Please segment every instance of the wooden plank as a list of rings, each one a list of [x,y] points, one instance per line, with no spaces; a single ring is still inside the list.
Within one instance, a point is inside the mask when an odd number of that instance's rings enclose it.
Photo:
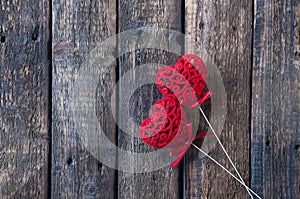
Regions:
[[[253,188],[264,198],[299,198],[300,188],[300,177],[299,134],[299,115],[300,109],[299,102],[300,98],[299,81],[300,73],[299,68],[300,64],[299,51],[300,42],[299,38],[300,32],[300,2],[292,0],[284,1],[269,1],[255,1],[254,42],[253,85],[252,132],[251,142],[252,148],[251,152],[252,156],[252,172],[251,183]]]
[[[181,2],[176,0],[171,0],[167,1],[163,0],[159,1],[133,0],[119,0],[119,32],[144,27],[153,27],[166,28],[181,31]],[[145,173],[134,173],[118,172],[118,198],[180,198],[181,193],[180,190],[181,185],[180,180],[180,171],[179,167],[173,169],[167,167],[156,171]],[[136,77],[133,69],[140,65],[148,63],[157,63],[169,65],[176,63],[178,56],[161,50],[141,49],[135,49],[135,46],[130,46],[131,52],[119,58],[119,70],[120,78],[127,72],[131,74],[133,86],[140,77]],[[140,90],[134,93],[131,98],[137,102],[129,105],[133,112],[132,116],[138,124],[148,117],[149,105],[153,105],[160,97],[158,90],[154,84],[142,86]],[[145,152],[150,149],[140,139],[136,139],[119,129],[118,143],[119,147],[125,150],[137,153]],[[135,164],[134,160],[128,158],[127,163]],[[128,88],[121,87],[119,92],[124,92]],[[119,115],[120,118],[129,116]],[[131,126],[126,127],[131,129]]]
[[[295,144],[294,142],[296,152],[294,161],[295,161],[294,165],[295,173],[295,186],[294,184],[296,194],[294,195],[299,196],[300,194],[300,174],[299,176],[300,170],[300,125],[300,121],[299,123],[300,118],[299,113],[300,115],[300,105],[298,102],[298,107],[296,106],[296,111],[293,111],[295,119],[296,127],[295,140]],[[298,0],[294,8],[294,15],[295,13],[294,20],[294,24],[293,22],[294,28],[293,38],[294,52],[294,56],[293,63],[296,68],[298,68],[298,72],[299,71],[300,65],[300,3]],[[293,80],[295,81],[296,89],[298,84],[298,97],[297,94],[297,88],[295,93],[296,97],[296,104],[297,106],[297,100],[299,103],[300,98],[299,73],[298,74],[298,80]]]
[[[84,146],[77,133],[79,129],[75,129],[75,123],[78,119],[74,113],[74,109],[79,108],[72,105],[72,96],[77,91],[75,86],[76,74],[82,66],[86,56],[99,42],[103,41],[116,33],[116,5],[115,1],[83,1],[69,0],[65,1],[55,0],[52,2],[53,14],[53,40],[52,44],[53,68],[53,94],[52,98],[53,102],[52,128],[53,132],[52,141],[53,144],[52,149],[53,154],[52,159],[52,198],[115,198],[115,192],[114,188],[115,180],[115,170],[108,167],[97,160]],[[97,96],[108,101],[109,94],[115,82],[115,69],[108,74],[104,71],[100,74],[107,77],[98,83]],[[114,142],[116,129],[110,113],[107,104],[103,104],[105,111],[101,114],[97,114],[98,120],[106,124],[102,126],[104,130],[110,132],[109,138]],[[91,87],[87,86],[85,89],[87,94],[97,92]],[[89,103],[102,103],[96,99]]]
[[[206,50],[221,73],[227,94],[227,118],[222,132],[220,138],[244,180],[249,185],[250,171],[249,165],[250,163],[250,119],[251,63],[252,8],[252,2],[247,0],[241,0],[228,1],[230,0],[216,1],[205,0],[203,1],[188,1],[185,18],[185,33],[192,45],[186,47],[190,52],[191,48],[202,47]],[[185,168],[185,194],[187,198],[248,198],[247,192],[243,186],[238,183],[214,163],[207,158],[200,159],[198,150],[192,149],[187,156]],[[209,154],[228,168],[235,173],[221,148],[217,144]]]
[[[49,185],[48,181],[49,133],[48,129],[49,125],[48,119],[49,109],[48,89],[49,85],[49,54],[48,50],[49,34],[49,1],[44,0],[26,1],[12,1],[0,1],[0,111],[0,198],[47,198]]]
[[[294,21],[294,37],[293,41],[294,49],[294,56],[293,63],[298,70],[300,67],[300,1],[296,1],[295,3],[294,14],[295,12]],[[297,126],[296,127],[296,136],[295,148],[296,152],[295,161],[295,173],[300,173],[300,133],[299,128],[300,130],[299,115],[299,104],[298,107],[298,114],[296,109],[295,114]],[[300,176],[298,175],[295,180],[295,182],[296,196],[300,196]],[[295,82],[296,87],[298,84],[298,97],[296,97],[296,105],[298,100],[298,103],[300,98],[299,85],[299,72],[298,74],[298,78]],[[296,94],[297,96],[297,91]]]

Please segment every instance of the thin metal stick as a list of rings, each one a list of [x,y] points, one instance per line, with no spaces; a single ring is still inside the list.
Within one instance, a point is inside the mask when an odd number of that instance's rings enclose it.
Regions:
[[[224,170],[229,174],[236,180],[240,183],[248,190],[252,193],[249,194],[253,193],[257,198],[262,199],[262,198],[251,189],[243,182],[234,175],[222,165],[217,161],[205,152],[200,148],[198,147],[193,143],[190,145],[192,145],[198,150],[210,159]]]
[[[222,149],[226,155],[228,159],[233,167],[238,176],[243,183],[242,183],[245,187],[247,191],[251,198],[252,199],[253,199],[253,197],[251,193],[250,193],[248,188],[247,188],[243,179],[239,173],[233,162],[227,152],[217,135],[215,131],[209,121],[204,112],[200,106],[198,106],[199,109],[201,113],[205,119],[209,126],[216,138]]]

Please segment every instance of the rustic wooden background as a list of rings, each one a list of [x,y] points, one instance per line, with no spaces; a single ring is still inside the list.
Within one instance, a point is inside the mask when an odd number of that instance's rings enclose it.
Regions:
[[[228,98],[227,117],[221,139],[244,179],[262,198],[300,198],[300,91],[299,87],[300,67],[300,0],[191,0],[186,2],[178,0],[52,0],[0,0],[0,198],[71,198],[139,198],[250,198],[243,187],[207,158],[200,159],[195,151],[191,151],[177,169],[165,168],[151,173],[139,174],[131,174],[117,171],[109,168],[99,162],[83,147],[74,131],[74,119],[70,113],[72,107],[69,94],[73,91],[74,72],[80,65],[84,56],[99,42],[122,31],[145,26],[163,27],[183,32],[197,44],[204,46],[219,69],[222,75]],[[175,59],[173,55],[153,50],[135,51],[133,47],[133,52],[120,57],[107,77],[107,81],[99,85],[99,95],[105,95],[123,74],[135,65],[149,62],[154,60],[159,63],[171,62]],[[111,139],[123,147],[126,138],[112,121],[104,127],[111,132]],[[220,147],[216,147],[209,153],[226,166],[230,166]],[[113,121],[106,113],[98,116],[100,120]],[[150,87],[141,89],[139,95],[154,90]],[[150,102],[155,102],[155,95],[151,95]],[[127,140],[127,144],[135,145],[134,141]]]

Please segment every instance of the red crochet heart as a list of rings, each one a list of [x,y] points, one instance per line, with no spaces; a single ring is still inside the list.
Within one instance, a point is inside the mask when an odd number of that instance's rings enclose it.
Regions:
[[[181,57],[178,61],[175,66],[167,66],[160,69],[156,76],[156,84],[161,93],[167,97],[157,101],[155,105],[154,105],[152,117],[148,118],[141,123],[140,128],[140,135],[142,140],[149,145],[157,148],[161,148],[167,145],[171,148],[170,155],[177,155],[177,157],[171,165],[173,168],[177,165],[187,152],[192,142],[197,139],[206,135],[207,134],[200,134],[193,137],[192,132],[192,124],[188,123],[186,115],[180,104],[193,107],[203,103],[205,101],[211,96],[211,92],[209,91],[204,94],[204,91],[206,87],[206,71],[205,66],[201,58],[193,54],[189,54]]]
[[[201,58],[193,54],[188,54],[181,57],[178,61],[175,66],[168,66],[161,68],[158,72],[156,76],[156,84],[158,88],[166,97],[170,97],[178,100],[181,104],[190,106],[194,106],[200,104],[208,98],[210,97],[210,92],[203,94],[206,87],[206,71],[205,66]]]
[[[152,112],[152,116],[146,119],[141,123],[140,128],[140,134],[141,138],[145,143],[149,145],[157,148],[161,148],[165,146],[171,142],[174,138],[180,129],[180,131],[185,130],[185,126],[187,125],[187,120],[186,115],[184,111],[181,107],[178,101],[171,98],[164,98],[157,101],[153,108]]]

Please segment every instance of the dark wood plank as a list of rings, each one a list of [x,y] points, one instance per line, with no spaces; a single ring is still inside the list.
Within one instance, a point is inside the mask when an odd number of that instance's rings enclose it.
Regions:
[[[294,161],[294,167],[296,176],[295,177],[295,183],[294,187],[295,187],[296,196],[300,196],[300,174],[299,176],[300,170],[300,125],[300,121],[299,123],[300,118],[299,113],[300,115],[300,105],[298,102],[298,113],[297,110],[294,112],[296,125],[295,142],[295,148],[296,152]],[[294,15],[295,13],[294,20],[294,31],[293,35],[294,55],[293,63],[295,67],[299,70],[300,66],[300,2],[298,1],[294,8]],[[300,97],[299,78],[295,83],[297,89],[297,84],[298,86],[298,95],[296,90],[296,99],[296,105],[298,100],[299,103]],[[299,72],[298,74],[298,79],[299,77]]]
[[[45,198],[49,197],[48,186],[49,130],[48,114],[49,104],[48,92],[49,72],[48,48],[49,36],[49,1],[44,0],[24,1],[12,1],[0,1],[0,111],[0,198]]]
[[[84,146],[80,139],[78,132],[80,129],[75,129],[75,124],[77,120],[74,110],[77,108],[72,101],[73,94],[78,91],[75,85],[76,78],[76,74],[83,65],[86,56],[99,42],[103,41],[116,33],[116,5],[115,1],[81,1],[69,0],[65,1],[55,0],[52,2],[53,12],[53,41],[52,45],[53,65],[53,97],[52,95],[53,104],[52,127],[53,131],[52,142],[53,144],[52,149],[53,153],[52,160],[52,198],[115,198],[115,192],[114,188],[115,178],[115,170],[108,167],[97,160]],[[115,82],[115,70],[111,70],[109,75],[104,71],[100,74],[106,77],[103,82],[99,80],[97,91],[87,85],[81,85],[86,88],[86,93],[79,93],[79,95],[83,95],[97,92],[97,96],[108,101],[109,94]],[[101,127],[110,132],[109,138],[114,140],[115,134],[115,123],[113,122],[107,108],[102,114],[97,114],[99,120],[107,123]],[[91,103],[102,103],[95,98]]]
[[[300,98],[299,83],[300,72],[299,51],[300,42],[299,38],[300,30],[300,2],[292,0],[286,1],[270,1],[255,1],[254,45],[253,82],[253,107],[251,147],[252,161],[252,175],[251,179],[252,187],[264,198],[299,198],[300,188],[300,173],[299,166],[300,162],[299,153],[299,114],[300,110],[299,103]]]
[[[177,0],[162,1],[130,0],[119,0],[119,32],[142,27],[155,27],[166,28],[181,31],[181,2]],[[180,172],[179,167],[173,169],[167,167],[156,171],[145,173],[134,173],[119,172],[118,177],[118,198],[180,198]],[[120,57],[119,66],[120,79],[124,73],[129,72],[132,78],[132,84],[133,86],[140,77],[136,77],[133,69],[137,66],[147,63],[157,63],[169,65],[175,64],[178,58],[175,54],[171,54],[161,50],[141,49],[137,50],[134,45],[130,47],[132,52]],[[130,110],[134,110],[135,114],[130,116],[136,119],[136,123],[142,122],[147,116],[149,109],[149,105],[154,104],[160,97],[155,85],[145,85],[130,98],[137,101],[137,104],[130,104]],[[149,149],[141,139],[136,139],[127,134],[119,129],[118,143],[120,148],[129,151],[139,153],[145,152]],[[128,159],[126,163],[136,164],[132,159]],[[121,87],[119,92],[124,92],[127,88]],[[128,117],[128,115],[119,115],[119,117]]]
[[[294,12],[295,16],[294,17],[294,30],[293,34],[294,56],[293,62],[294,66],[298,69],[298,79],[293,81],[295,81],[296,89],[298,84],[298,94],[297,92],[297,88],[295,93],[296,97],[296,106],[297,104],[297,100],[299,103],[300,97],[299,69],[300,67],[300,3],[298,0],[296,4],[295,2]],[[299,128],[300,123],[299,121],[300,115],[299,117],[300,111],[300,106],[298,102],[298,110],[296,107],[296,111],[293,111],[295,119],[296,124],[295,143],[294,142],[295,146],[296,153],[294,167],[296,175],[300,173],[300,133]],[[296,196],[300,196],[300,175],[299,175],[295,177],[295,186]]]
[[[192,42],[193,47],[201,46],[207,51],[213,61],[221,72],[227,95],[227,118],[220,139],[246,183],[249,184],[250,172],[249,163],[250,165],[250,118],[251,64],[252,7],[252,2],[247,0],[237,0],[231,1],[227,0],[219,1],[213,1],[205,0],[203,1],[189,1],[186,9],[185,24],[185,33]],[[185,185],[186,198],[248,198],[248,194],[244,187],[237,182],[208,158],[199,159],[199,151],[192,149],[187,156],[186,160],[185,173],[186,176]],[[209,154],[228,168],[235,173],[221,148],[217,144]],[[187,46],[189,51],[192,46]]]

